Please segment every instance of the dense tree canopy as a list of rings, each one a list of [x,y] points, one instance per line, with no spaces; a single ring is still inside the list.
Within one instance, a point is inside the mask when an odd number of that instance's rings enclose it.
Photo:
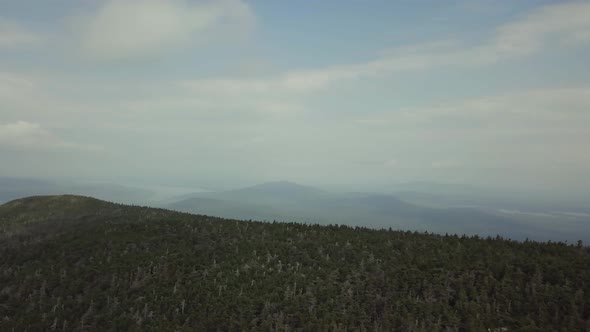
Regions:
[[[31,198],[12,202],[0,207],[0,331],[134,330],[151,331],[237,330],[326,331],[502,331],[590,331],[590,249],[579,244],[519,242],[509,240],[372,229],[288,223],[268,223],[230,220],[149,208],[118,205],[87,198],[62,196]]]

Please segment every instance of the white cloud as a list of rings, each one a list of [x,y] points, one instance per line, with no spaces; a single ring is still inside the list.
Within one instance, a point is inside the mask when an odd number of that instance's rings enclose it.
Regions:
[[[9,72],[0,72],[0,98],[6,98],[19,92],[20,91],[28,91],[34,89],[35,83],[35,79],[27,75],[11,73]]]
[[[368,126],[390,126],[396,124],[406,125],[408,123],[431,123],[431,119],[438,119],[447,118],[452,121],[465,120],[480,122],[489,125],[503,123],[504,127],[509,126],[513,128],[536,128],[540,130],[561,125],[572,127],[588,128],[583,120],[590,120],[590,87],[573,87],[569,88],[535,89],[515,92],[501,95],[480,97],[422,107],[406,108],[393,110],[370,117],[358,118],[357,123]]]
[[[584,1],[578,2],[564,3],[542,7],[529,14],[522,19],[505,25],[499,28],[493,44],[496,51],[501,54],[514,55],[529,54],[550,45],[586,43],[590,41],[587,37],[590,32],[590,2]]]
[[[421,70],[441,66],[470,66],[491,64],[502,60],[531,55],[537,52],[557,46],[564,47],[590,43],[590,2],[575,2],[542,7],[517,20],[500,26],[488,40],[478,45],[466,46],[457,41],[444,40],[405,46],[385,52],[380,58],[363,63],[333,66],[325,68],[290,71],[278,76],[259,79],[231,79],[196,80],[186,84],[197,91],[210,93],[231,95],[257,93],[296,93],[313,91],[324,88],[336,82],[353,80],[366,77],[385,76],[401,72]]]
[[[82,51],[90,57],[109,59],[132,58],[164,53],[174,48],[184,47],[228,34],[235,35],[242,35],[252,29],[255,20],[254,15],[248,5],[240,0],[225,0],[195,3],[190,1],[178,0],[112,0],[104,3],[94,15],[82,16],[73,19],[73,28],[79,32],[79,39]]]
[[[431,165],[432,168],[440,169],[444,169],[461,167],[463,165],[459,162],[454,160],[438,160],[432,162]]]
[[[0,74],[0,93],[0,104],[10,116],[4,116],[5,121],[15,121],[23,111],[44,123],[51,123],[50,114],[67,114],[68,118],[83,122],[90,116],[104,119],[111,115],[112,122],[134,121],[140,117],[146,120],[152,115],[165,116],[205,113],[249,113],[257,116],[303,112],[311,108],[303,94],[320,90],[339,82],[447,65],[480,65],[511,57],[527,55],[565,40],[569,43],[584,43],[590,28],[582,13],[590,13],[590,3],[569,3],[543,7],[515,21],[502,26],[480,45],[467,47],[456,41],[436,41],[390,50],[377,59],[363,63],[334,66],[316,69],[288,71],[278,75],[255,78],[221,78],[174,81],[116,81],[88,82],[83,79],[66,83],[60,90],[67,91],[73,88],[95,98],[79,100],[53,93],[60,80],[53,77],[44,80],[11,74]],[[165,46],[179,46],[227,23],[252,22],[253,15],[249,7],[240,1],[201,2],[145,0],[115,0],[104,3],[97,13],[81,25],[87,51],[95,56],[110,58],[140,56],[165,50]],[[503,114],[529,112],[544,113],[543,117],[559,118],[561,112],[584,111],[587,106],[588,90],[583,88],[532,91],[505,96],[472,99],[466,101],[416,109],[395,110],[385,121],[405,119],[419,121],[435,116],[473,117],[485,114]],[[115,93],[111,96],[96,95],[94,91],[118,90],[129,92],[125,96]],[[380,117],[359,120],[368,124],[384,123]]]
[[[324,87],[333,82],[340,80],[391,74],[404,71],[421,70],[438,66],[453,65],[481,65],[520,56],[530,55],[543,49],[547,49],[556,46],[573,46],[590,43],[590,2],[576,2],[542,7],[518,20],[506,24],[499,27],[491,39],[482,44],[469,47],[463,46],[456,41],[438,41],[406,46],[387,52],[382,58],[364,63],[332,67],[327,69],[313,70],[289,73],[285,81],[287,86],[296,89],[311,89]]]
[[[16,149],[73,149],[90,150],[94,151],[98,150],[102,150],[102,147],[93,145],[83,145],[71,142],[65,141],[46,129],[42,128],[40,124],[23,121],[18,121],[13,123],[0,124],[0,147],[4,147]]]
[[[397,109],[370,116],[355,115],[355,129],[368,137],[387,142],[387,152],[394,148],[405,162],[426,165],[433,171],[447,172],[479,168],[484,169],[518,168],[524,170],[553,172],[557,169],[568,169],[585,173],[590,164],[590,155],[586,152],[590,138],[590,86],[581,87],[528,90],[500,95],[475,98],[439,104],[433,102],[431,106]]]
[[[26,29],[16,22],[6,19],[0,18],[0,48],[14,48],[24,46],[28,46],[38,44],[42,39],[39,35],[33,32]]]
[[[383,164],[386,168],[393,168],[397,167],[399,163],[398,162],[396,159],[388,159],[390,160],[386,160]]]
[[[584,36],[590,32],[590,25],[582,18],[586,12],[590,18],[590,4],[582,3],[572,3],[542,7],[519,19],[501,26],[486,40],[480,44],[468,47],[456,41],[440,41],[406,46],[386,52],[381,57],[368,62],[314,69],[288,71],[278,75],[246,78],[224,77],[205,79],[184,80],[175,85],[172,92],[164,87],[152,97],[131,103],[134,110],[149,109],[191,109],[195,112],[240,111],[264,113],[296,112],[309,109],[303,105],[306,98],[301,98],[304,94],[316,92],[338,83],[411,71],[424,70],[439,66],[473,66],[490,64],[505,59],[526,56],[567,40],[570,46],[586,42]],[[571,100],[571,94],[585,94],[567,90],[553,91],[547,98],[542,90],[534,96],[516,96],[522,105],[524,98],[531,98],[530,102],[537,102],[541,108],[552,102],[546,98]],[[456,112],[455,105],[445,105],[428,110],[439,115]],[[466,105],[462,108],[475,108],[484,113],[487,103],[499,101],[478,100],[476,105]],[[518,111],[510,103],[503,103],[513,110]],[[565,13],[571,13],[574,18],[570,21]],[[414,110],[408,110],[408,116],[412,118]],[[417,117],[423,117],[426,112],[421,111]],[[549,23],[545,25],[539,23],[545,21]],[[171,93],[164,97],[160,94]]]
[[[192,80],[184,81],[179,84],[190,92],[205,95],[228,96],[246,94],[266,94],[278,92],[281,90],[280,82],[273,79],[234,79],[230,78],[222,79],[210,79]]]
[[[504,119],[518,117],[537,123],[541,121],[555,121],[561,119],[567,120],[578,119],[590,116],[590,87],[576,87],[570,88],[535,89],[488,97],[475,98],[456,103],[451,103],[429,108],[409,110],[406,112],[414,112],[418,115],[459,117]]]

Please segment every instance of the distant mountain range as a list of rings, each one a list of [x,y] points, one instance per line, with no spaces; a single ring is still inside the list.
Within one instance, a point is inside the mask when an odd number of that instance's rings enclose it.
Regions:
[[[551,239],[555,240],[574,239],[574,234],[556,231],[548,232],[545,228],[537,226],[533,223],[525,223],[510,216],[467,207],[432,207],[407,202],[393,195],[369,193],[332,193],[312,187],[299,185],[291,182],[282,181],[269,183],[228,191],[190,194],[177,197],[178,201],[161,206],[180,211],[239,219],[290,221],[300,221],[324,224],[335,224],[358,225],[377,228],[396,228],[415,230],[487,236],[500,235],[520,240],[527,238],[545,240]],[[440,196],[435,194],[423,194],[431,200]]]
[[[427,231],[442,233],[493,236],[497,234],[519,240],[526,239],[563,241],[590,240],[590,209],[587,205],[535,200],[527,197],[515,197],[508,194],[504,198],[500,193],[473,186],[457,184],[436,184],[421,182],[402,184],[390,188],[388,193],[337,193],[285,181],[269,182],[244,188],[214,192],[189,192],[187,188],[164,187],[164,191],[157,187],[126,186],[118,184],[82,183],[20,178],[0,177],[0,203],[22,197],[38,195],[73,194],[91,196],[110,201],[167,208],[180,211],[238,219],[292,221],[326,224],[338,224],[355,225],[376,228],[388,228]]]

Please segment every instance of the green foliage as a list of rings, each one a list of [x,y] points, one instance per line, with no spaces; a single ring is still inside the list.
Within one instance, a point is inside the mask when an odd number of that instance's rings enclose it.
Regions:
[[[517,242],[500,239],[450,236],[335,226],[237,221],[149,208],[120,205],[74,196],[28,198],[0,206],[0,331],[83,330],[192,331],[196,330],[409,331],[513,331],[583,331],[590,326],[590,253],[587,247],[557,243]]]

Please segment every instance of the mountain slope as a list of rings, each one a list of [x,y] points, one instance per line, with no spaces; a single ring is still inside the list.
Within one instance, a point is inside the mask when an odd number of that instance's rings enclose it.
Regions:
[[[59,223],[68,220],[77,220],[84,216],[95,216],[101,214],[103,210],[112,213],[116,209],[114,204],[88,197],[71,195],[65,195],[51,196],[35,196],[11,201],[0,206],[0,234],[4,232],[13,231],[17,228],[25,226],[32,223],[42,223],[51,220]]]
[[[435,235],[345,227],[278,223],[243,222],[142,207],[120,205],[77,196],[29,197],[0,206],[0,223],[18,219],[21,232],[3,232],[0,246],[0,330],[74,330],[152,331],[235,330],[367,330],[477,331],[490,329],[583,331],[590,319],[590,249],[556,243],[549,244]]]

